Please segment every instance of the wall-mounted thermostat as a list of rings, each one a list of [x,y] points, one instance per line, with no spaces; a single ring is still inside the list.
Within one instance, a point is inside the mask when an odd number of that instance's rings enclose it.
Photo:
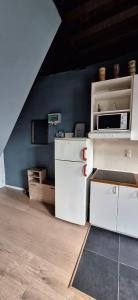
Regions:
[[[56,125],[61,123],[61,113],[51,113],[53,114],[48,114],[48,124],[52,125]]]

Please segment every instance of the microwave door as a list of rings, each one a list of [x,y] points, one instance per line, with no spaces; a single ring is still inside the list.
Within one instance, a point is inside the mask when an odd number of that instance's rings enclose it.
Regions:
[[[100,130],[120,130],[121,128],[121,114],[109,115],[111,114],[107,114],[103,115],[98,115],[97,122],[97,129]]]

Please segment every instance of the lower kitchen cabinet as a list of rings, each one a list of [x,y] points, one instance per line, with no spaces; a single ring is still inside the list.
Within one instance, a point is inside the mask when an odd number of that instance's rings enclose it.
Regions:
[[[122,186],[120,186],[119,189],[118,209],[117,229],[117,231],[134,237],[138,237],[138,190],[137,188]]]
[[[138,188],[125,186],[118,186],[111,184],[91,181],[91,186],[90,209],[90,223],[96,226],[121,233],[130,236],[138,238]]]
[[[116,231],[117,215],[117,208],[118,190],[118,186],[96,182],[91,182],[91,190],[90,211],[90,223],[96,226],[111,230]]]

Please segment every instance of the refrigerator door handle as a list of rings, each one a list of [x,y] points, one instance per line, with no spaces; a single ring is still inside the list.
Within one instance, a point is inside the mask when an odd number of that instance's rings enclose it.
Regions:
[[[84,147],[82,150],[82,156],[84,161],[88,160],[87,159],[86,155],[87,147]]]
[[[83,174],[86,178],[87,174],[87,165],[86,163],[83,167]]]

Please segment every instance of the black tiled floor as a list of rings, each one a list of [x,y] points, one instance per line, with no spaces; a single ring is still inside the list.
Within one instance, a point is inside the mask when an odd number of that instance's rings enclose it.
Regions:
[[[97,228],[93,226],[90,231],[78,268],[76,275],[73,282],[73,286],[87,294],[99,300],[138,300],[138,240]]]
[[[94,297],[98,300],[117,300],[118,282],[118,263],[114,261],[98,255],[94,253],[85,250],[81,259],[79,267],[73,283],[73,286],[82,291]]]
[[[109,231],[92,226],[85,246],[85,250],[93,251],[94,252],[98,254],[102,255],[106,257],[117,261],[118,260],[119,250],[119,235],[110,231]]]
[[[136,270],[130,267],[120,264],[120,271],[119,288],[119,300],[138,300],[138,270]]]
[[[120,255],[119,260],[120,262],[132,267],[136,269],[138,269],[138,240],[136,239],[125,236],[120,236]]]

